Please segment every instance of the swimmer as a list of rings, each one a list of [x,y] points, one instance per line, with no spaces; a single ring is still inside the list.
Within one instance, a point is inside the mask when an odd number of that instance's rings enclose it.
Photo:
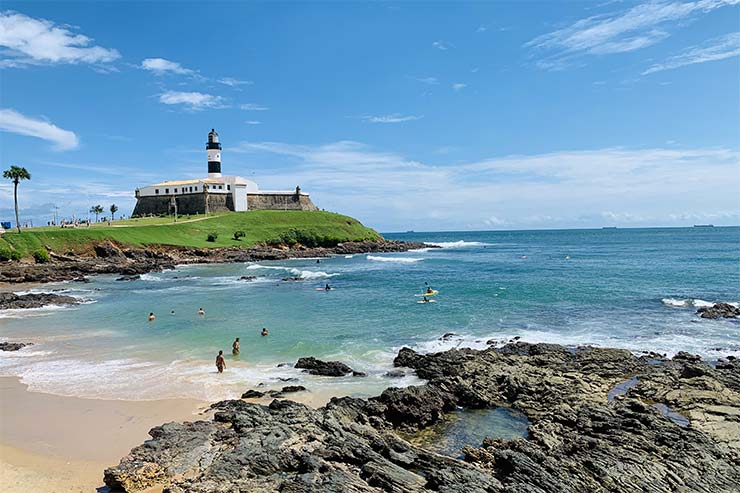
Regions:
[[[316,262],[318,264],[322,263],[321,262],[320,259],[317,259]]]
[[[263,328],[261,332],[261,334],[264,338],[264,336],[268,336],[269,333],[267,329],[265,328]]]
[[[219,350],[218,356],[216,358],[216,365],[218,372],[219,373],[223,373],[224,370],[226,366],[225,359],[223,356],[223,351]]]
[[[150,312],[149,317],[148,315],[148,320],[150,321],[154,321],[156,317],[155,316],[153,312]]]
[[[171,310],[170,314],[173,315],[175,315],[175,310]]]
[[[199,310],[197,312],[198,315],[205,315],[205,310],[204,312],[203,308],[199,308]]]
[[[238,355],[240,352],[240,344],[238,336],[233,343],[232,346],[232,354],[234,355]]]

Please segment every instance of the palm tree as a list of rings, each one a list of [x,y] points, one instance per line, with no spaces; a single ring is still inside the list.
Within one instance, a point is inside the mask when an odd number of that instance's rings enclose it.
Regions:
[[[109,209],[111,213],[112,220],[115,220],[115,214],[119,209],[117,208],[119,207],[114,204],[112,204]]]
[[[95,214],[96,219],[96,223],[98,222],[99,214],[101,214],[104,212],[104,208],[100,205],[94,205],[90,210],[91,213]]]
[[[23,167],[16,166],[12,166],[3,172],[3,177],[12,180],[14,184],[14,201],[16,221],[16,225],[19,233],[21,232],[19,217],[18,206],[17,191],[20,180],[30,180],[31,176],[29,172]]]

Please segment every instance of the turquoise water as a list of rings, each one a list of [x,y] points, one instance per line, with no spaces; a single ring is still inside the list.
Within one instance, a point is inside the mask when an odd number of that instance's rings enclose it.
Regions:
[[[398,348],[408,345],[424,352],[458,346],[483,347],[488,339],[507,339],[517,335],[528,341],[609,346],[672,353],[683,349],[710,358],[740,353],[740,324],[735,320],[707,321],[694,316],[695,306],[714,301],[740,302],[740,228],[689,228],[499,232],[467,232],[388,234],[389,238],[434,242],[445,248],[393,254],[341,256],[320,260],[310,259],[244,264],[182,266],[173,271],[144,275],[140,281],[116,282],[114,276],[98,276],[87,284],[67,283],[45,286],[42,290],[61,289],[88,301],[79,307],[0,312],[0,337],[37,343],[30,350],[0,354],[0,374],[17,375],[34,390],[69,395],[134,399],[186,396],[208,399],[231,398],[260,383],[270,386],[283,384],[279,379],[298,378],[314,391],[329,390],[354,395],[368,395],[391,385],[406,385],[418,381],[411,375],[398,379],[384,377]],[[324,378],[307,376],[290,367],[299,356],[340,359],[369,377]],[[435,304],[416,304],[425,281],[440,291]],[[228,355],[226,373],[216,376],[213,361],[220,348]],[[236,361],[229,351],[234,337],[241,337],[242,353]],[[280,278],[303,274],[305,282],[282,282]],[[442,342],[438,336],[453,331],[457,336]],[[315,291],[328,282],[337,289],[330,291]],[[258,276],[255,282],[239,281],[242,275]],[[269,338],[258,335],[263,326],[270,330]],[[146,321],[149,311],[158,315],[155,322]],[[200,306],[206,310],[205,317],[195,314]]]

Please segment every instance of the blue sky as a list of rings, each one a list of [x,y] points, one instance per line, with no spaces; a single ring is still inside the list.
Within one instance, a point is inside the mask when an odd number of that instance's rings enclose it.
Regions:
[[[0,166],[16,164],[28,167],[33,179],[21,186],[21,218],[46,223],[55,204],[64,216],[85,215],[91,205],[117,203],[124,214],[132,211],[134,188],[163,180],[203,176],[206,172],[206,133],[215,126],[223,143],[223,172],[252,178],[264,189],[290,189],[299,183],[319,207],[349,214],[382,231],[407,230],[513,229],[618,226],[677,226],[697,223],[740,224],[740,7],[738,0],[654,1],[604,1],[586,2],[388,2],[261,3],[4,2],[0,16]],[[12,217],[12,185],[0,183],[0,218]]]

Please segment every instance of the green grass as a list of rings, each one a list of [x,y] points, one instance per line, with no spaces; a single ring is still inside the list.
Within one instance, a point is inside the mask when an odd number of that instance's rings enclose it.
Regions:
[[[104,223],[99,223],[89,227],[63,229],[56,227],[47,227],[25,230],[20,233],[8,231],[0,237],[0,253],[10,250],[18,252],[22,257],[30,257],[34,251],[44,248],[59,254],[88,252],[98,242],[108,240],[127,246],[166,245],[206,248],[243,247],[259,244],[293,244],[298,243],[308,246],[332,246],[342,242],[380,239],[381,235],[350,217],[330,212],[286,211],[266,211],[232,212],[205,217],[180,218],[176,224],[171,218],[146,218],[112,222],[111,227]],[[244,231],[247,235],[239,241],[233,239],[233,233],[238,230]],[[205,241],[211,231],[219,235],[215,242]]]

